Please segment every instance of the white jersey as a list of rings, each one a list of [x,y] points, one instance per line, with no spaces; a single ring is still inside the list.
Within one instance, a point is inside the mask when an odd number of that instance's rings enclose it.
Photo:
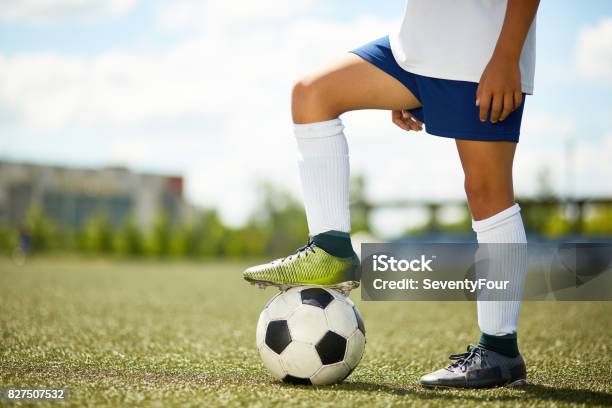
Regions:
[[[390,34],[391,49],[398,64],[405,70],[419,75],[443,79],[479,82],[482,73],[492,55],[502,28],[507,4],[507,0],[408,0],[403,21],[399,29]],[[529,94],[533,93],[535,64],[535,18],[527,36],[520,58],[520,66],[522,91]]]

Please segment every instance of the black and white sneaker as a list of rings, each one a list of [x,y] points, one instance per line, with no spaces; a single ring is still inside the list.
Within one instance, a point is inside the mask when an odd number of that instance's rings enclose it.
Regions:
[[[465,353],[449,355],[449,359],[457,360],[447,367],[422,376],[419,383],[425,387],[477,388],[505,386],[517,386],[526,384],[526,369],[524,361],[520,354],[513,358],[476,346],[469,345]]]

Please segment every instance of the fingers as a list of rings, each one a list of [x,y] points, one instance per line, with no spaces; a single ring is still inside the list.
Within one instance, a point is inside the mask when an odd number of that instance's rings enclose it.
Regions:
[[[502,121],[515,109],[514,106],[514,101],[513,94],[511,93],[505,93],[503,97],[503,109],[501,114],[499,120]]]
[[[502,112],[503,104],[503,94],[501,93],[497,93],[493,95],[491,106],[490,119],[491,123],[496,123],[499,119]]]
[[[392,111],[392,122],[399,127],[407,131],[411,130],[407,123],[405,123],[402,117],[402,115],[400,111]]]
[[[514,109],[516,109],[521,105],[522,101],[522,92],[519,90],[518,90],[514,92],[514,98],[513,96],[514,102]]]
[[[491,93],[485,91],[480,94],[477,100],[477,105],[480,107],[479,112],[479,116],[481,121],[484,122],[486,121],[488,116],[489,110],[491,106],[491,97],[492,97]]]
[[[407,122],[410,126],[412,130],[418,131],[422,130],[423,123],[417,119],[414,115],[407,111],[402,111],[402,116],[403,120]]]
[[[406,111],[392,111],[392,122],[399,127],[403,129],[408,131],[412,130],[414,131],[418,131],[422,130],[422,122],[418,121],[413,115]]]
[[[522,102],[522,96],[521,92],[505,92],[487,93],[485,90],[480,97],[477,97],[477,104],[480,108],[479,113],[480,120],[484,122],[488,116],[492,124],[498,121],[502,121],[508,117],[513,111],[519,107]]]

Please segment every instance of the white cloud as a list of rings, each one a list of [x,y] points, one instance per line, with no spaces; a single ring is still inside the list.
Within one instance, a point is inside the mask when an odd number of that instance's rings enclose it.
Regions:
[[[223,1],[207,0],[176,0],[171,2],[163,3],[157,8],[157,15],[161,28],[171,30],[198,29],[206,30],[210,32],[218,30],[233,30],[242,31],[246,29],[252,29],[273,22],[278,25],[288,25],[292,23],[292,19],[302,17],[313,10],[317,0],[303,0],[299,1],[281,0],[268,0],[264,2],[257,2],[241,0],[227,0]]]
[[[570,158],[570,162],[574,179],[572,189],[574,194],[581,196],[612,196],[612,168],[610,164],[610,158],[612,158],[612,131],[596,142],[574,143],[574,151]]]
[[[522,132],[521,141],[518,146],[514,166],[515,189],[519,196],[532,196],[538,193],[537,175],[545,169],[549,171],[552,190],[563,197],[570,195],[581,197],[612,195],[612,167],[609,162],[612,155],[612,132],[598,138],[583,139],[572,125],[553,121],[543,113],[540,119],[534,118],[532,123],[539,124]],[[544,126],[547,122],[550,126]]]
[[[245,216],[257,180],[267,179],[288,187],[299,195],[294,143],[290,118],[289,96],[292,82],[304,73],[321,66],[354,47],[385,34],[395,21],[366,16],[343,22],[310,17],[310,0],[299,6],[287,0],[275,0],[255,5],[247,1],[207,2],[201,10],[190,2],[176,3],[178,7],[160,14],[160,27],[192,24],[195,30],[172,47],[145,52],[136,52],[117,49],[90,56],[68,55],[53,53],[23,53],[8,57],[0,55],[0,106],[8,106],[22,126],[33,132],[60,134],[66,129],[86,135],[89,129],[108,129],[108,139],[97,143],[105,143],[110,162],[122,161],[140,167],[183,168],[188,178],[187,193],[199,203],[221,206],[229,219],[237,223]],[[174,123],[176,130],[151,134],[151,123]],[[196,130],[181,131],[181,122],[200,117],[201,122]],[[161,18],[173,15],[174,22]]]
[[[539,141],[550,142],[550,138],[554,138],[554,140],[565,139],[571,136],[576,130],[574,118],[561,116],[554,116],[548,113],[540,111],[534,111],[526,108],[524,112],[523,121],[521,128],[522,133],[527,136],[520,138],[524,141],[531,142],[533,138],[537,138]]]
[[[0,100],[17,112],[25,125],[41,129],[60,128],[69,125],[96,126],[113,124],[120,126],[141,124],[153,119],[177,119],[185,115],[231,115],[247,106],[263,109],[286,107],[286,98],[291,83],[300,73],[321,65],[338,54],[387,31],[389,22],[375,18],[362,18],[344,23],[311,19],[306,14],[286,21],[285,17],[290,11],[287,1],[276,0],[262,9],[276,10],[268,14],[253,11],[251,20],[245,24],[251,9],[250,2],[230,3],[241,9],[241,13],[231,13],[226,2],[210,2],[201,31],[173,47],[140,53],[118,49],[91,56],[66,55],[54,53],[26,53],[8,57],[0,57]]]
[[[579,32],[576,54],[576,65],[579,73],[582,77],[593,80],[612,81],[612,18],[608,17],[593,26],[586,27]]]
[[[118,16],[127,13],[136,4],[136,0],[3,0],[0,4],[0,21],[23,22],[44,22],[44,23],[69,19],[108,16]]]
[[[157,12],[157,18],[162,29],[172,31],[191,29],[197,28],[197,23],[199,19],[204,20],[204,11],[205,3],[202,1],[186,0],[176,0],[171,4],[165,3],[158,7]]]

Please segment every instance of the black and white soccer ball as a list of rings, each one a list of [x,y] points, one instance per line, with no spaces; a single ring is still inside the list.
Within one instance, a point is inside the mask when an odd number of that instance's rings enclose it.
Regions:
[[[264,364],[276,378],[288,383],[321,385],[337,383],[345,379],[357,366],[363,354],[366,340],[363,321],[354,303],[339,291],[317,287],[294,287],[275,296],[267,303],[259,318],[256,335],[257,346]]]

